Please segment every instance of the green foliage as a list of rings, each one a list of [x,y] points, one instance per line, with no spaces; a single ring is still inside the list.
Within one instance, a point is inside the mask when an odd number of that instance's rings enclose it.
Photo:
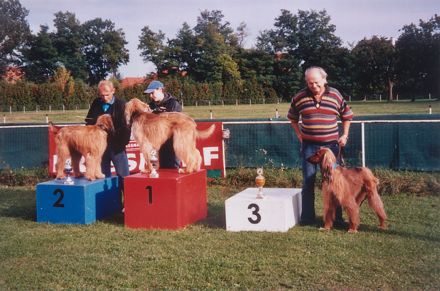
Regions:
[[[388,95],[390,100],[399,93],[399,98],[427,97],[429,93],[434,98],[440,97],[440,17],[435,15],[427,21],[420,20],[419,25],[412,24],[403,26],[401,34],[394,45],[391,39],[375,36],[344,47],[341,40],[336,34],[336,28],[326,10],[299,10],[295,13],[282,8],[272,27],[262,31],[254,48],[244,48],[243,44],[248,34],[246,24],[242,23],[234,30],[220,10],[203,10],[197,18],[196,24],[192,29],[185,21],[174,38],[167,38],[160,29],[157,33],[145,25],[141,30],[138,47],[145,62],[152,62],[158,70],[149,77],[164,80],[172,94],[190,104],[208,103],[259,102],[283,99],[288,102],[296,92],[305,86],[303,73],[306,68],[312,66],[321,66],[327,71],[329,84],[354,100]],[[92,86],[110,75],[118,79],[118,68],[129,60],[124,31],[116,28],[112,21],[97,18],[81,23],[72,12],[57,12],[54,16],[54,31],[50,32],[45,24],[36,35],[31,35],[25,18],[28,12],[17,0],[0,1],[3,11],[0,26],[0,38],[7,39],[0,51],[0,67],[13,61],[20,61],[28,81],[43,84],[49,82],[59,67],[65,67],[73,78],[67,89],[71,94],[63,90],[60,102],[59,92],[51,92],[48,96],[32,96],[33,100],[56,100],[56,104],[70,105],[92,99],[82,84],[78,89],[76,83],[80,80]],[[119,89],[123,98],[141,97],[139,88]],[[24,96],[15,101],[16,95],[7,95],[3,104],[29,104]],[[47,91],[45,86],[34,91]]]
[[[128,62],[129,58],[128,51],[125,47],[127,43],[125,39],[125,35],[121,29],[117,30],[116,31],[114,23],[109,20],[102,20],[100,17],[86,22],[82,25],[83,36],[83,40],[86,45],[82,49],[86,63],[88,74],[88,80],[90,84],[97,84],[102,80],[106,78],[109,73],[113,73],[115,75],[119,66]]]
[[[35,185],[41,182],[47,181],[49,178],[47,168],[22,169],[18,169],[14,170],[7,168],[2,168],[0,171],[0,185],[13,186],[28,186]]]
[[[406,25],[401,29],[402,32],[395,44],[396,56],[396,63],[395,67],[398,81],[397,86],[401,95],[412,95],[421,94],[426,95],[433,92],[440,92],[439,80],[440,72],[440,16],[436,14],[426,22],[421,19],[418,27],[414,24]]]
[[[352,50],[354,69],[353,73],[358,81],[357,95],[359,96],[363,93],[369,95],[380,92],[386,96],[386,93],[394,80],[394,64],[395,54],[392,40],[382,37],[373,36],[371,39],[364,39],[358,42],[358,44]],[[390,96],[389,100],[393,100],[392,96]]]
[[[42,83],[47,82],[54,74],[57,68],[57,63],[59,59],[58,52],[53,43],[53,39],[48,31],[48,26],[41,26],[40,31],[36,36],[32,35],[29,39],[27,46],[22,49],[23,59],[25,66],[24,68],[26,79],[33,82]]]
[[[19,50],[25,43],[27,38],[30,34],[29,24],[26,20],[29,11],[22,6],[19,0],[1,0],[0,5],[0,74],[2,74],[5,67],[13,63],[17,63],[19,60]]]
[[[430,173],[404,172],[382,169],[375,169],[373,172],[380,182],[378,189],[380,195],[400,195],[403,193],[410,193],[419,196],[440,196],[440,175],[437,173]],[[300,169],[294,169],[276,168],[269,166],[264,168],[264,175],[266,178],[266,187],[285,187],[302,188],[302,174]],[[256,169],[242,168],[228,169],[226,180],[218,179],[213,181],[214,184],[227,185],[238,187],[249,186],[253,186],[256,175]],[[319,189],[321,181],[321,177],[318,173],[315,186]]]

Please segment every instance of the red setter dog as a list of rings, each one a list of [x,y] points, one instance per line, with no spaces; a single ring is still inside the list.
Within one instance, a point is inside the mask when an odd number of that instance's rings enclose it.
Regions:
[[[179,173],[184,172],[189,173],[200,170],[202,159],[201,155],[196,146],[196,139],[205,139],[212,135],[215,129],[215,124],[203,131],[196,130],[197,125],[193,119],[184,113],[176,112],[165,112],[157,114],[151,112],[150,108],[147,104],[136,98],[134,98],[126,103],[125,112],[126,121],[129,126],[131,125],[132,134],[139,145],[141,151],[145,158],[146,168],[143,172],[150,173],[153,168],[150,161],[151,152],[153,149],[157,151],[169,138],[173,137],[173,146],[176,156],[186,164],[186,170],[179,169]]]
[[[385,219],[387,219],[382,201],[377,191],[378,180],[369,169],[364,167],[354,168],[347,168],[336,165],[336,158],[330,149],[326,148],[322,148],[307,160],[314,164],[320,164],[322,179],[322,190],[324,206],[323,216],[324,222],[324,229],[329,230],[332,228],[335,217],[335,212],[338,202],[346,211],[349,218],[349,232],[357,232],[360,221],[359,214],[361,203],[368,198],[368,204],[375,212],[379,219],[379,228],[386,229]]]
[[[95,125],[81,126],[67,126],[57,130],[50,124],[50,130],[56,133],[55,139],[58,158],[56,166],[56,178],[59,179],[65,178],[64,170],[66,159],[71,158],[72,167],[76,177],[82,176],[80,169],[80,162],[81,156],[85,156],[85,161],[86,171],[85,176],[89,181],[106,177],[101,170],[101,160],[107,145],[107,138],[114,130],[113,123],[110,115],[106,114],[99,117]]]

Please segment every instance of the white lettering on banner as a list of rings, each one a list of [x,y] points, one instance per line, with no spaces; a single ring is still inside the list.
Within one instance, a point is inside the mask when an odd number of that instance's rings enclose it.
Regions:
[[[129,166],[129,171],[132,171],[136,169],[138,165],[137,162],[137,158],[135,153],[127,153],[128,162]]]
[[[204,164],[207,166],[211,166],[212,162],[211,164],[212,159],[218,159],[219,157],[218,153],[219,149],[218,147],[204,147],[203,150],[203,154]]]
[[[140,172],[145,171],[145,158],[143,154],[141,152],[140,154],[139,170]]]

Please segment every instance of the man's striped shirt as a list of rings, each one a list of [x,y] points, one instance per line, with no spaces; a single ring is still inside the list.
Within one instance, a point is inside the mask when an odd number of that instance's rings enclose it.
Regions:
[[[326,87],[326,90],[323,95],[320,103],[316,103],[311,92],[308,88],[301,90],[297,95],[292,98],[291,106],[286,117],[293,121],[299,121],[301,116],[302,124],[300,124],[300,129],[302,133],[303,140],[320,143],[324,143],[337,141],[339,136],[337,122],[339,117],[342,121],[352,120],[353,114],[351,110],[338,90],[331,87]]]

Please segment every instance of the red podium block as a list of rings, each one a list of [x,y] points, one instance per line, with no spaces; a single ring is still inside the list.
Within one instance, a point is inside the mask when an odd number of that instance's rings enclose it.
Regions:
[[[158,171],[160,178],[149,178],[148,175],[139,173],[124,178],[124,184],[125,226],[131,228],[162,229],[177,229],[182,228],[201,219],[206,218],[207,212],[206,183],[207,185],[206,170],[203,170],[189,174],[178,174],[176,169],[164,169]]]

